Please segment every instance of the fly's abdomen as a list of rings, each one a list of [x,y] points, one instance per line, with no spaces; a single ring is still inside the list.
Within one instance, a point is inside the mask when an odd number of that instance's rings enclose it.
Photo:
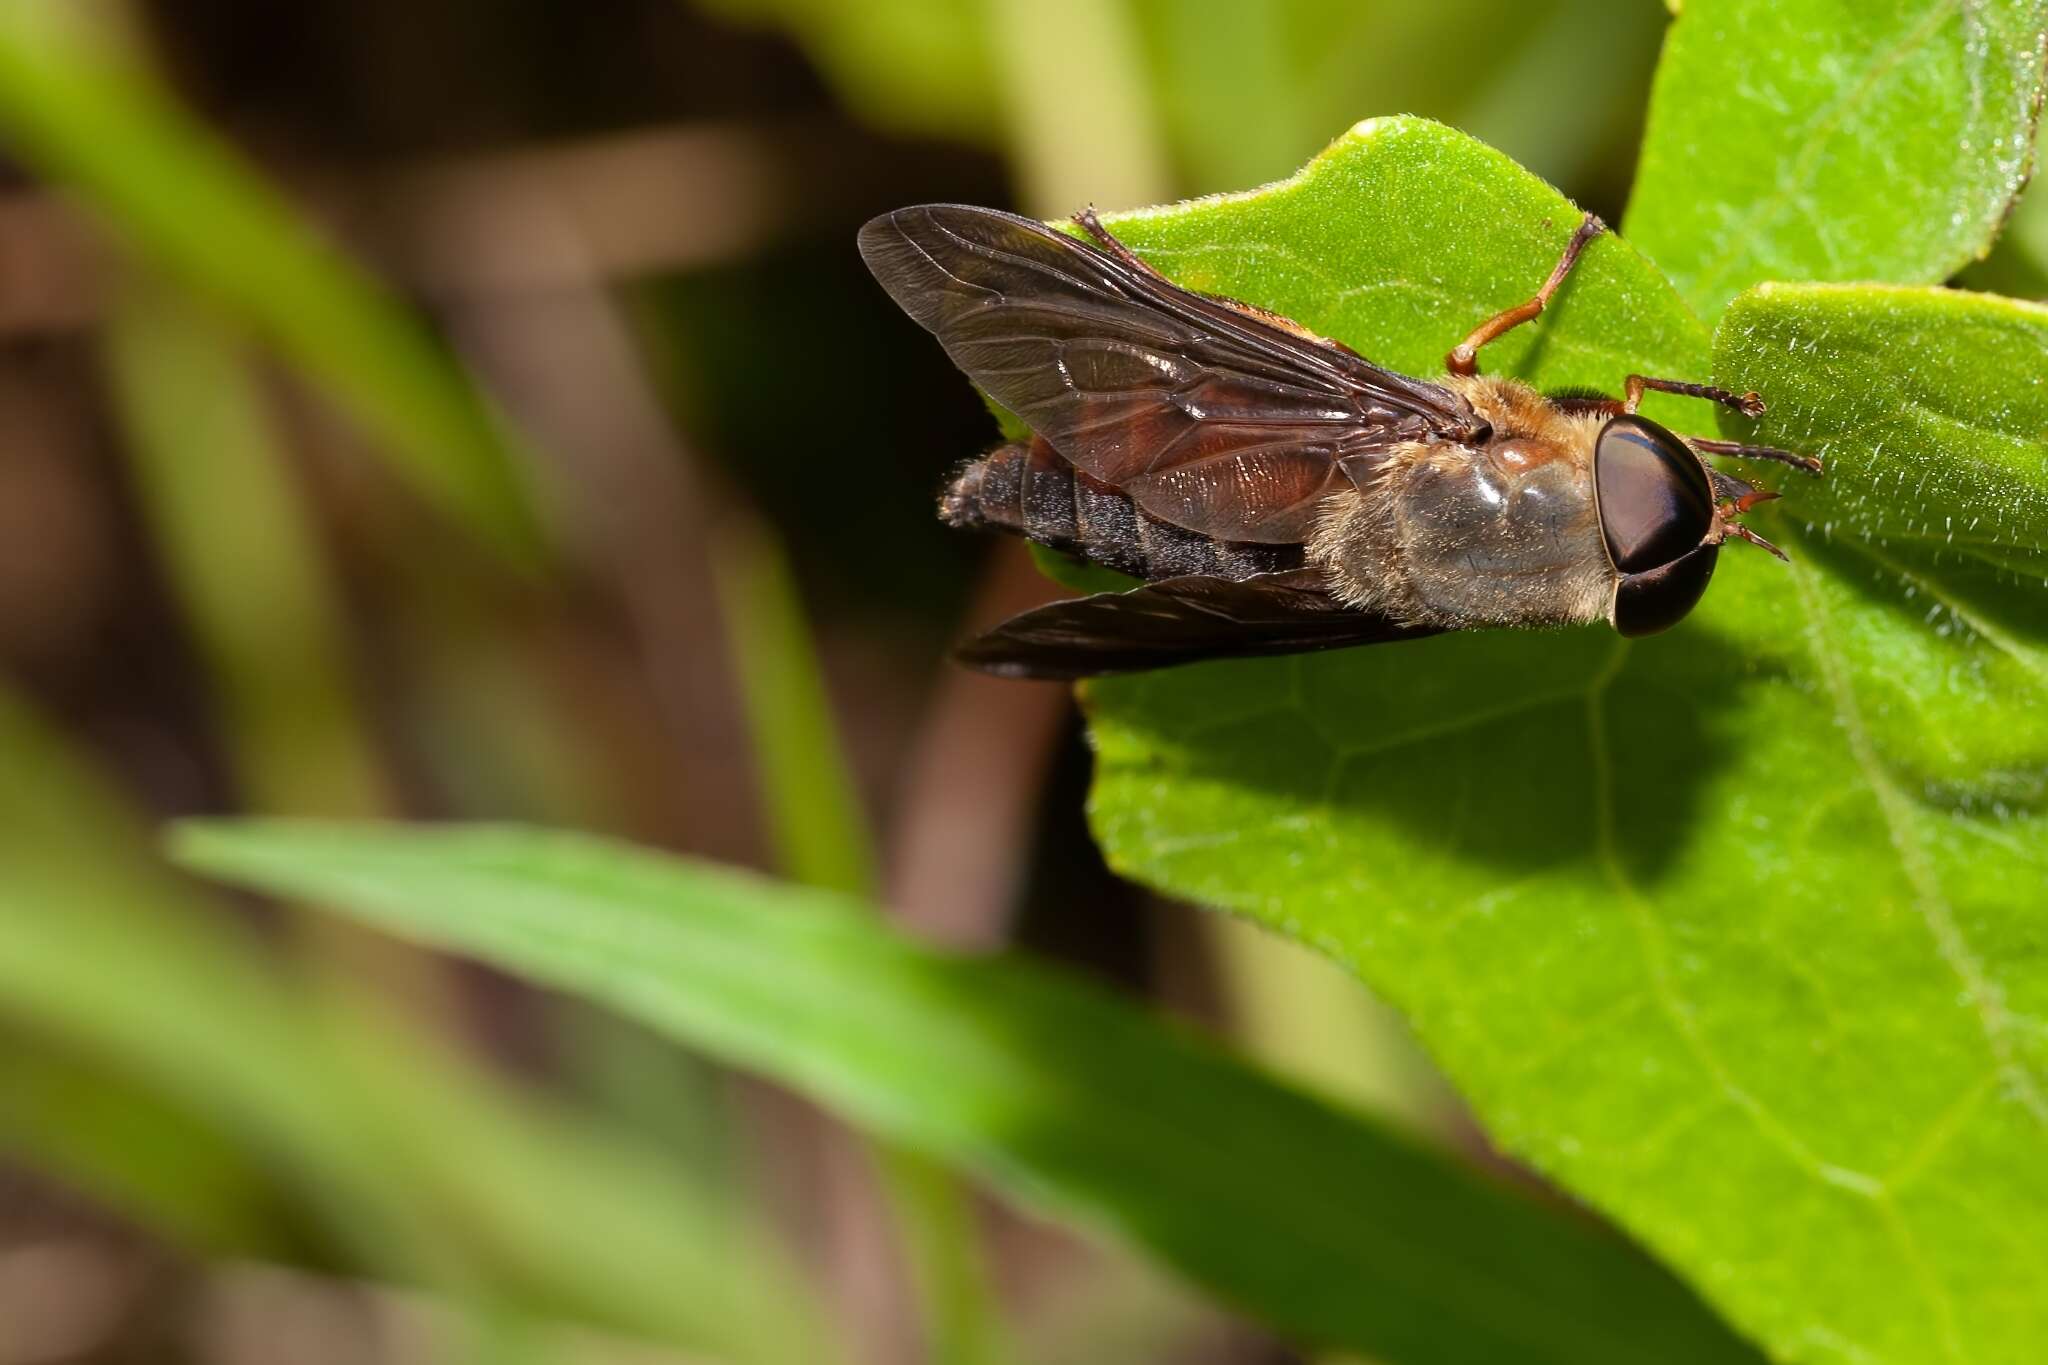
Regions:
[[[1003,446],[961,467],[941,497],[942,519],[959,528],[983,527],[1007,532],[1113,570],[1149,580],[1196,574],[1240,580],[1256,574],[1298,568],[1304,563],[1302,546],[1226,542],[1183,529],[1143,513],[1118,489],[1077,470],[1040,438]]]

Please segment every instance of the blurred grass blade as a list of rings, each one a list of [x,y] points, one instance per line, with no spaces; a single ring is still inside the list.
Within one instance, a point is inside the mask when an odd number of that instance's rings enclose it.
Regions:
[[[55,1181],[88,1194],[176,1244],[209,1255],[270,1256],[285,1254],[282,1208],[257,1161],[225,1132],[119,1072],[0,1030],[0,1152],[16,1155]]]
[[[926,1355],[936,1365],[988,1365],[1011,1358],[994,1291],[971,1186],[946,1164],[907,1147],[875,1143],[872,1150],[889,1201],[891,1213],[913,1283],[926,1334]]]
[[[877,892],[872,846],[797,588],[784,553],[768,528],[741,515],[717,537],[713,564],[723,615],[753,741],[764,806],[782,870],[799,883],[865,897]],[[997,1317],[969,1192],[950,1171],[915,1153],[881,1146],[872,1152],[917,1293],[931,1358],[939,1365],[974,1365],[999,1358]]]
[[[0,0],[0,130],[13,154],[93,207],[124,244],[229,308],[297,364],[369,432],[396,472],[485,540],[524,563],[538,555],[539,535],[521,473],[475,392],[446,354],[361,270],[309,228],[228,146],[169,97],[83,5],[66,0]]]
[[[715,541],[713,564],[722,615],[749,726],[766,815],[781,871],[795,881],[858,895],[872,895],[876,882],[871,840],[835,725],[822,674],[787,560],[768,530],[747,516],[730,519]]]
[[[1090,203],[1148,203],[1170,199],[1173,183],[1133,15],[1124,0],[983,0],[995,47],[1010,158],[1023,203],[1046,215],[1063,214]]]
[[[369,1273],[429,1287],[476,1308],[582,1323],[748,1365],[804,1365],[838,1359],[819,1333],[814,1302],[758,1225],[741,1222],[724,1193],[659,1151],[511,1093],[380,1011],[285,981],[159,865],[142,855],[125,816],[15,702],[0,693],[0,1016],[11,1052],[57,1060],[0,1068],[0,1079],[38,1084],[46,1101],[14,1091],[0,1107],[0,1139],[25,1147],[37,1163],[172,1235],[198,1236],[214,1252],[223,1238],[257,1230],[249,1218],[200,1217],[183,1182],[214,1181],[248,1211],[247,1175],[255,1171],[322,1249]],[[105,1142],[107,1112],[131,1088],[152,1098],[123,1125],[118,1149]],[[84,1095],[55,1068],[71,1061],[116,1078],[113,1090]],[[236,1174],[209,1139],[228,1140],[249,1165]],[[190,1116],[190,1128],[159,1121],[163,1106]],[[272,1253],[270,1241],[236,1250]]]
[[[127,286],[112,312],[107,337],[108,366],[116,407],[128,437],[124,445],[153,538],[210,673],[244,799],[258,810],[287,814],[374,815],[385,806],[384,784],[352,690],[338,606],[311,526],[271,426],[264,396],[232,336],[176,291],[138,279]]]
[[[576,837],[505,828],[431,832],[282,822],[185,825],[176,844],[185,863],[253,888],[331,903],[359,918],[601,1000],[731,1062],[767,1073],[906,1146],[975,1167],[1026,1199],[1126,1237],[1297,1337],[1410,1362],[1734,1362],[1754,1359],[1687,1292],[1623,1245],[1574,1219],[1545,1212],[1242,1065],[1085,985],[1014,959],[946,959],[888,934],[865,908],[844,898]]]

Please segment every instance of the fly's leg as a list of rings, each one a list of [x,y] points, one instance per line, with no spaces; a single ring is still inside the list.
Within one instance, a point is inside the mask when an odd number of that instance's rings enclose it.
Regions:
[[[1789,556],[1776,545],[1747,527],[1737,523],[1730,522],[1725,525],[1726,532],[1763,549],[1782,561],[1790,562]]]
[[[1646,391],[1656,391],[1703,399],[1723,405],[1752,418],[1763,415],[1767,406],[1755,391],[1738,394],[1719,387],[1631,374],[1625,380],[1625,399],[1599,410],[1612,414],[1635,414]],[[1700,453],[1768,460],[1788,465],[1811,474],[1823,473],[1823,462],[1815,457],[1801,455],[1772,447],[1688,436],[1687,442]]]
[[[1767,408],[1760,395],[1753,391],[1738,395],[1724,388],[1681,381],[1654,378],[1632,373],[1625,380],[1625,397],[1619,411],[1630,414],[1637,412],[1645,391],[1654,391],[1698,398],[1721,404],[1752,418],[1762,416]]]
[[[1574,267],[1588,243],[1605,230],[1605,225],[1597,216],[1589,213],[1583,219],[1546,281],[1530,299],[1495,315],[1476,328],[1447,355],[1446,366],[1452,375],[1470,376],[1478,374],[1477,353],[1480,348],[1512,329],[1537,317]]]
[[[1081,227],[1105,250],[1126,264],[1161,282],[1172,284],[1162,274],[1129,249],[1102,224],[1092,204],[1073,216],[1073,221]]]
[[[1603,395],[1573,393],[1550,398],[1552,405],[1567,413],[1612,416],[1637,413],[1646,390],[1700,398],[1722,404],[1751,417],[1761,416],[1766,409],[1762,398],[1754,391],[1739,395],[1718,387],[1630,374],[1625,379],[1625,398],[1617,399]]]
[[[1771,461],[1788,465],[1810,474],[1820,475],[1824,469],[1823,461],[1816,457],[1801,455],[1778,448],[1702,438],[1688,437],[1687,442],[1700,453]]]
[[[1765,403],[1755,391],[1739,394],[1719,387],[1631,374],[1626,378],[1624,399],[1592,395],[1569,394],[1549,400],[1560,412],[1611,417],[1636,413],[1645,391],[1658,391],[1703,399],[1724,405],[1753,418],[1764,413]],[[1823,473],[1822,460],[1772,447],[1686,436],[1687,443],[1700,453],[1768,460],[1789,465],[1811,474]]]

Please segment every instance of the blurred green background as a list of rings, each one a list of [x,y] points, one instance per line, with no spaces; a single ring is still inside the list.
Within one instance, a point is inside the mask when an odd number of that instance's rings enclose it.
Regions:
[[[1066,692],[970,677],[943,662],[951,638],[1055,591],[1019,550],[946,533],[930,512],[944,470],[993,438],[975,394],[866,278],[851,243],[865,217],[910,202],[957,199],[1049,215],[1241,188],[1286,174],[1360,117],[1410,111],[1464,127],[1618,222],[1666,11],[1653,0],[614,0],[510,6],[473,0],[0,1],[0,669],[0,1365],[79,1361],[777,1360],[1284,1361],[1282,1345],[1133,1260],[868,1145],[810,1106],[503,978],[275,906],[232,901],[179,879],[152,852],[154,826],[196,812],[522,820],[600,831],[882,897],[913,931],[965,952],[1015,942],[1079,967],[1478,1163],[1493,1160],[1409,1043],[1354,985],[1292,947],[1147,896],[1104,870],[1080,820],[1088,763]],[[2048,221],[2026,209],[1981,282],[2039,298]]]

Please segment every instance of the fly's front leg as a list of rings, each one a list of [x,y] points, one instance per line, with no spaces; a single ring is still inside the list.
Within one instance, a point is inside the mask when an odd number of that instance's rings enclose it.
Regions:
[[[1632,374],[1625,379],[1625,396],[1621,411],[1630,414],[1636,413],[1645,392],[1654,391],[1698,398],[1721,404],[1752,418],[1763,416],[1767,406],[1757,392],[1751,391],[1739,395],[1720,387]]]
[[[1740,394],[1715,386],[1630,374],[1625,381],[1625,398],[1618,406],[1618,411],[1631,414],[1636,412],[1646,391],[1654,391],[1698,398],[1724,405],[1751,418],[1762,416],[1767,406],[1757,392],[1751,391]],[[1821,474],[1824,468],[1822,460],[1772,447],[1688,436],[1687,442],[1700,453],[1767,460],[1785,464],[1811,474]]]
[[[1537,317],[1574,267],[1588,243],[1605,230],[1605,225],[1595,214],[1587,213],[1546,281],[1529,300],[1494,315],[1475,329],[1448,354],[1445,367],[1453,375],[1470,376],[1478,374],[1477,353],[1480,348],[1516,327]]]

